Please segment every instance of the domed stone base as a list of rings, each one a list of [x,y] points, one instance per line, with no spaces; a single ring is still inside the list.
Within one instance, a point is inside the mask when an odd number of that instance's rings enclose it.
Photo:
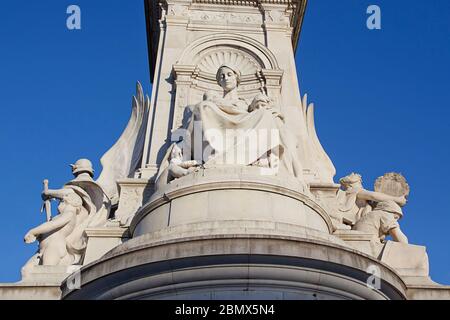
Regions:
[[[83,268],[81,275],[81,290],[70,290],[63,284],[63,299],[197,299],[216,300],[239,299],[267,299],[272,300],[289,299],[405,299],[405,287],[402,281],[394,271],[371,257],[362,255],[352,250],[331,242],[294,237],[246,235],[242,234],[189,237],[185,238],[160,241],[162,234],[156,236],[149,234],[131,240],[116,248],[100,260]],[[366,272],[374,265],[380,270],[380,289],[375,290],[367,285],[370,275]]]

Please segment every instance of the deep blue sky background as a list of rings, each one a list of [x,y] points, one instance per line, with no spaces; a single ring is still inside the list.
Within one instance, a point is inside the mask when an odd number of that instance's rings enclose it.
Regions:
[[[435,281],[450,284],[450,206],[450,143],[450,0],[415,1],[403,0],[344,0],[340,1],[310,0],[296,57],[302,93],[307,93],[317,107],[316,121],[321,140],[339,172],[336,179],[353,171],[362,173],[367,188],[371,188],[375,179],[386,172],[397,171],[406,175],[412,190],[402,227],[412,243],[426,245],[430,256],[431,274]],[[44,216],[40,215],[42,180],[48,177],[51,187],[60,187],[71,178],[69,164],[81,157],[89,157],[100,172],[99,159],[121,133],[129,118],[131,97],[134,93],[136,80],[141,80],[147,93],[151,91],[148,65],[143,0],[5,1],[0,1],[0,166],[2,173],[1,194],[3,198],[1,217],[3,225],[0,237],[4,253],[0,270],[0,282],[19,281],[21,267],[36,250],[36,245],[25,245],[22,239],[27,230],[44,221]],[[66,30],[66,7],[75,3],[82,8],[82,31]],[[382,8],[382,31],[369,31],[366,27],[366,8],[372,3]]]

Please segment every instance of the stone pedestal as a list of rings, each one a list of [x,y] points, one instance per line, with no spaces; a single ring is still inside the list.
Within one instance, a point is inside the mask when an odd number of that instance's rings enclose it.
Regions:
[[[61,292],[60,287],[61,283],[49,283],[27,282],[20,282],[16,283],[0,283],[0,300],[61,300]]]
[[[16,283],[0,284],[0,300],[57,300],[61,299],[61,285],[64,280],[69,278],[73,274],[78,272],[81,266],[34,266],[26,269],[22,269],[22,280]],[[73,279],[68,279],[71,284]]]
[[[133,239],[115,249],[102,259],[84,268],[82,272],[82,284],[80,290],[64,290],[63,299],[198,299],[203,300],[256,299],[278,300],[285,299],[381,299],[406,299],[406,288],[400,277],[390,268],[370,257],[359,254],[343,246],[325,241],[311,240],[307,231],[303,236],[256,235],[250,230],[231,234],[213,235],[189,233],[185,235],[179,230],[167,230],[156,233],[144,235]],[[380,268],[382,277],[380,290],[374,290],[366,285],[370,275],[366,270],[374,263]],[[178,239],[165,235],[172,231],[178,234]]]
[[[401,276],[408,277],[429,277],[429,262],[427,253],[425,247],[388,241],[384,246],[380,259],[383,262],[393,267]]]
[[[133,179],[125,179],[118,181],[120,196],[118,208],[115,214],[116,219],[125,223],[129,218],[133,216],[140,207],[147,202],[151,195],[154,191],[154,185],[152,179],[137,178]]]
[[[90,228],[86,230],[86,234],[88,238],[88,242],[83,264],[86,265],[100,258],[109,251],[121,244],[129,238],[128,228],[121,227],[117,225],[118,226],[112,226],[101,228]]]

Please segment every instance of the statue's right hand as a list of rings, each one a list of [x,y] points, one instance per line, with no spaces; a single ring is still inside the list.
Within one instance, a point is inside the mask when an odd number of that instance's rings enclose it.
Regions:
[[[51,198],[47,191],[43,191],[41,194],[41,197],[43,201],[50,200]]]
[[[36,236],[32,233],[30,231],[25,235],[24,239],[25,243],[29,244],[35,242],[36,240]]]

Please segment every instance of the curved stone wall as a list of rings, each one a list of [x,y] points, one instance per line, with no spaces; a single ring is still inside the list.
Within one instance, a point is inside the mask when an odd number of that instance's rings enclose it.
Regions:
[[[70,290],[63,284],[63,299],[204,299],[217,300],[240,299],[405,299],[405,285],[395,272],[377,260],[336,244],[301,238],[273,236],[259,237],[244,235],[188,238],[168,241],[160,241],[161,237],[153,237],[149,234],[131,240],[113,250],[103,258],[81,269],[81,290]],[[380,269],[381,287],[377,290],[371,288],[366,284],[371,275],[367,271],[372,265]]]
[[[205,170],[177,180],[170,184],[165,189],[157,191],[146,205],[141,208],[132,221],[130,229],[134,237],[162,230],[168,228],[194,224],[231,221],[250,221],[286,224],[320,231],[330,235],[333,231],[331,219],[325,210],[313,200],[313,196],[295,181],[281,180],[276,177],[267,177],[249,174],[256,168],[247,168],[245,172],[236,173],[217,170]]]

